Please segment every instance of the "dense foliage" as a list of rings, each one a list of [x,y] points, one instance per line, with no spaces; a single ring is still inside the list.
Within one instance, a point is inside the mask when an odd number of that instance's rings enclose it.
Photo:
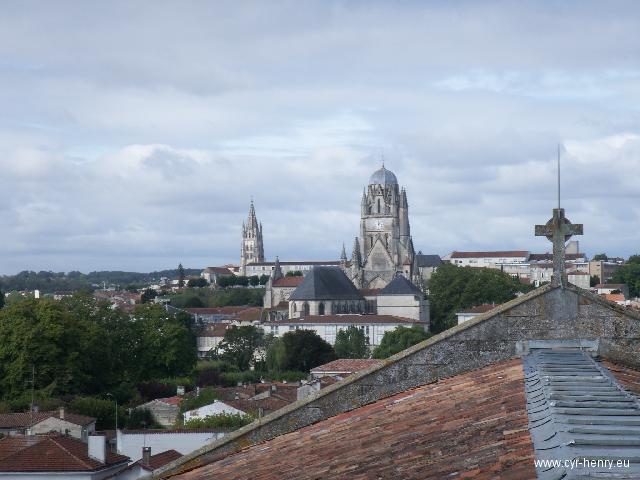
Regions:
[[[465,267],[459,267],[445,262],[434,272],[429,285],[429,295],[431,319],[431,329],[435,334],[456,325],[456,312],[462,309],[486,303],[494,303],[499,304],[515,298],[516,293],[530,291],[533,287],[521,284],[517,279],[497,269]]]
[[[354,326],[349,326],[347,329],[339,330],[336,336],[336,340],[334,346],[335,353],[338,358],[342,358],[361,359],[370,357],[370,352],[368,346],[369,340],[364,333],[364,331]]]
[[[632,255],[624,265],[617,269],[613,276],[611,283],[622,283],[627,284],[629,290],[629,294],[631,298],[640,297],[640,255]]]
[[[177,308],[187,308],[196,306],[203,307],[244,306],[262,306],[263,302],[264,292],[264,288],[236,288],[216,289],[216,290],[205,288],[185,288],[179,293],[170,296],[171,305]]]
[[[45,271],[36,272],[32,271],[24,271],[12,276],[0,276],[0,289],[7,291],[28,291],[39,290],[43,293],[52,293],[58,291],[73,291],[100,288],[104,285],[124,287],[133,284],[142,285],[157,282],[163,277],[170,278],[176,278],[179,272],[175,269],[144,273],[113,271],[102,271],[86,274],[76,271],[66,273]],[[200,275],[200,269],[184,269],[185,275]]]
[[[295,330],[286,333],[281,337],[274,340],[267,352],[267,357],[266,362],[268,370],[273,372],[296,371],[308,372],[315,367],[336,359],[336,357],[333,347],[313,331],[309,330]]]
[[[265,346],[265,341],[263,329],[253,326],[233,326],[227,329],[222,340],[217,347],[220,353],[216,356],[223,361],[235,365],[241,370],[247,370],[254,365],[254,355],[257,350]]]
[[[79,294],[61,301],[28,299],[0,310],[0,387],[0,397],[7,399],[19,397],[31,388],[31,377],[33,371],[35,390],[47,389],[52,396],[69,395],[93,395],[110,392],[122,401],[132,397],[135,383],[157,378],[172,377],[191,373],[197,359],[194,336],[190,323],[192,317],[168,314],[162,307],[143,305],[137,308],[132,318],[123,311],[111,309],[108,304],[95,301],[90,295]]]
[[[411,327],[398,327],[393,330],[385,332],[380,344],[374,349],[372,354],[373,358],[382,359],[387,358],[420,342],[429,338],[431,334],[425,331],[423,327],[416,325]]]
[[[190,429],[215,428],[221,428],[236,429],[246,425],[253,421],[253,417],[248,415],[234,414],[223,413],[220,414],[209,416],[202,418],[192,419],[184,423],[184,427]]]

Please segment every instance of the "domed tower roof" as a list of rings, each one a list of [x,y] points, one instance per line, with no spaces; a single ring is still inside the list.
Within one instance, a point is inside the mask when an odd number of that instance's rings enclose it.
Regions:
[[[371,176],[369,181],[369,185],[398,185],[397,179],[394,173],[386,169],[383,165],[380,169],[374,172]]]

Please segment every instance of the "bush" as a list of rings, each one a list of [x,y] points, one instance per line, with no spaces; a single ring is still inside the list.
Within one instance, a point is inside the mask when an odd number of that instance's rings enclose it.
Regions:
[[[259,372],[250,370],[239,372],[227,372],[221,373],[220,378],[221,386],[229,387],[236,386],[239,382],[246,383],[256,383],[261,380],[261,376]]]
[[[215,428],[236,429],[246,425],[253,421],[253,417],[249,415],[231,414],[225,413],[221,414],[190,420],[184,424],[184,427],[190,429]]]
[[[127,429],[159,429],[163,428],[156,420],[150,410],[145,408],[131,410],[128,416],[125,420],[125,425]]]
[[[68,405],[71,412],[96,418],[96,430],[103,430],[115,428],[115,405],[114,401],[110,400],[92,397],[77,397]],[[125,410],[119,404],[118,409],[118,419],[125,420]]]

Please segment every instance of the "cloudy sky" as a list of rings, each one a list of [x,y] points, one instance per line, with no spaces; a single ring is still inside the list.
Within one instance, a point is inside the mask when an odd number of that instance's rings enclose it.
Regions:
[[[239,261],[240,229],[252,195],[264,227],[266,256],[290,259],[336,259],[344,240],[349,250],[358,229],[360,196],[370,174],[379,167],[381,154],[407,190],[414,245],[424,253],[446,254],[455,249],[551,249],[546,240],[533,237],[533,224],[547,221],[555,202],[555,155],[557,143],[564,143],[563,204],[571,221],[586,225],[580,247],[589,254],[601,252],[626,256],[640,250],[640,7],[637,2],[377,2],[373,1],[165,2],[53,2],[3,1],[0,21],[0,275],[28,269],[56,271],[110,269],[147,271],[183,265],[195,268]]]

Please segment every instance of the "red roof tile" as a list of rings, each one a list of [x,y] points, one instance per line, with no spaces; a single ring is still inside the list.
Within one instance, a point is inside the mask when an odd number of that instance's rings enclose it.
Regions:
[[[602,363],[615,377],[618,381],[625,389],[638,395],[640,395],[640,371],[613,363],[608,361],[602,361]]]
[[[253,321],[260,320],[262,312],[262,308],[258,307],[251,307],[253,308],[248,308],[238,313],[231,318],[231,320],[236,321]]]
[[[48,435],[49,436],[26,436],[6,437],[0,440],[0,472],[59,472],[92,471],[99,470],[114,464],[125,463],[129,460],[128,457],[112,453],[108,451],[106,457],[106,463],[102,463],[89,457],[87,444],[78,440],[68,437]]]
[[[625,301],[625,298],[623,294],[601,294],[601,296],[605,298],[607,300],[613,302],[620,302]]]
[[[383,363],[383,360],[373,359],[339,359],[316,367],[311,370],[312,373],[330,372],[347,373],[355,373],[375,365],[379,365]]]
[[[273,287],[297,287],[304,280],[304,276],[288,276],[290,277],[285,276],[273,282]]]
[[[183,479],[245,479],[249,471],[253,480],[290,478],[303,479],[377,479],[381,478],[420,479],[469,478],[480,479],[510,478],[514,479],[537,478],[533,463],[534,453],[529,433],[524,390],[524,379],[521,361],[517,359],[504,362],[407,391],[253,446],[176,477]]]
[[[138,460],[135,464],[139,464],[143,468],[146,470],[152,471],[157,469],[181,457],[182,455],[181,453],[175,450],[171,449],[151,456],[149,463],[143,463],[142,459]]]
[[[0,414],[0,428],[4,429],[15,428],[26,428],[36,424],[48,418],[60,418],[60,413],[59,409],[54,411],[38,412],[27,412]],[[64,420],[74,424],[84,426],[96,421],[96,419],[92,417],[66,412],[64,415]]]

